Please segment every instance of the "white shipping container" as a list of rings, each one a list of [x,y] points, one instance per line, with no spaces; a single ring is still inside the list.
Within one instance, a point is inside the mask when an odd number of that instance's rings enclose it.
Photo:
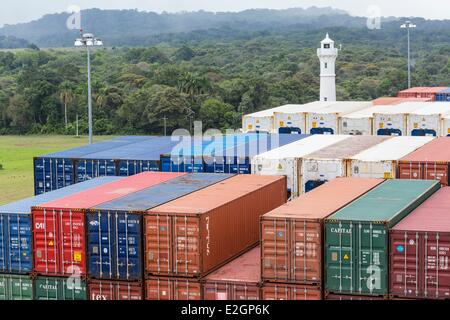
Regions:
[[[292,197],[296,197],[300,194],[299,185],[301,170],[301,158],[311,153],[333,144],[349,138],[349,136],[337,135],[329,136],[315,135],[272,150],[253,157],[251,161],[252,173],[262,175],[283,175],[287,176],[287,185]]]
[[[408,135],[421,136],[445,136],[448,134],[444,130],[444,116],[450,113],[450,103],[446,102],[427,102],[424,107],[413,112],[409,115],[408,120]]]
[[[445,115],[443,118],[443,136],[450,136],[450,115]]]
[[[391,108],[391,106],[380,105],[376,105],[365,109],[348,114],[340,118],[340,122],[339,126],[341,130],[340,134],[357,135],[375,135],[373,128],[374,128],[373,120],[375,112],[381,113],[387,108]]]
[[[274,124],[274,113],[284,111],[282,110],[289,109],[290,104],[277,107],[242,116],[242,128],[244,133],[251,132],[260,131],[271,133],[275,133]]]
[[[338,177],[345,177],[349,175],[348,170],[348,161],[351,157],[392,138],[393,137],[377,136],[351,136],[351,137],[341,142],[337,143],[305,156],[302,160],[301,182],[300,185],[302,193],[307,192],[324,183]]]
[[[314,134],[339,134],[341,130],[340,131],[339,124],[339,119],[344,116],[351,113],[368,108],[372,106],[372,102],[336,102],[331,105],[321,109],[317,111],[308,113],[306,121],[306,127],[307,133]]]
[[[420,137],[403,136],[399,137],[394,137],[354,156],[351,159],[351,170],[350,174],[352,177],[371,178],[386,178],[384,179],[396,178],[397,174],[397,162],[402,158],[426,144],[434,139],[434,137]]]
[[[408,135],[408,115],[417,110],[424,107],[424,103],[429,103],[427,102],[408,102],[395,105],[390,106],[382,112],[374,114],[374,134],[378,135],[382,135],[403,136]]]

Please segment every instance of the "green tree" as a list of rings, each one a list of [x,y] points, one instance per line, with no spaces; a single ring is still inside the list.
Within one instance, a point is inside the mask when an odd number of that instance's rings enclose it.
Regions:
[[[73,84],[72,83],[68,81],[64,81],[60,86],[59,91],[59,99],[61,103],[64,107],[64,114],[65,126],[67,129],[68,123],[68,117],[67,110],[68,104],[71,104],[74,98],[73,88]]]

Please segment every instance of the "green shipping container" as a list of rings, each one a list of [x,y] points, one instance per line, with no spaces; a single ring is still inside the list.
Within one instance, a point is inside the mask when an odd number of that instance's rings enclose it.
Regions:
[[[37,277],[35,281],[35,300],[87,300],[86,282],[77,278],[44,277]]]
[[[389,282],[389,229],[410,213],[440,188],[439,182],[435,181],[411,180],[388,180],[325,220],[325,289],[327,293],[381,296],[388,296]]]
[[[33,281],[29,276],[21,275],[0,274],[0,300],[33,300]]]

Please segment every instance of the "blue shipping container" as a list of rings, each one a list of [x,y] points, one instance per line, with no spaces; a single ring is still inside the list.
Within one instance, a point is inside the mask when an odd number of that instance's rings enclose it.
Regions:
[[[450,88],[448,88],[436,94],[436,101],[441,102],[449,102],[450,100]]]
[[[69,187],[12,203],[0,207],[0,272],[5,273],[25,274],[32,271],[32,232],[31,207],[40,205],[47,202],[108,183],[122,179],[118,177],[110,177],[91,180],[86,182],[70,186]]]
[[[232,177],[234,175],[216,174],[189,174],[157,185],[103,204],[89,210],[88,219],[88,273],[90,277],[100,279],[123,280],[141,280],[143,276],[143,214],[150,209]]]

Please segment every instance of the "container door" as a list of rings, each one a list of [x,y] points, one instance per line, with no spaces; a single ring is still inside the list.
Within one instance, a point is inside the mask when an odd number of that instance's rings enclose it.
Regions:
[[[80,278],[67,278],[69,279],[62,278],[61,281],[62,292],[64,300],[87,300],[86,282],[81,280]]]
[[[390,283],[390,294],[399,297],[403,297],[416,298],[420,296],[421,281],[421,272],[422,256],[420,250],[420,242],[421,240],[417,232],[403,232],[398,231],[391,233],[390,240]]]
[[[422,168],[423,166],[419,163],[407,163],[403,162],[399,164],[399,179],[418,180],[423,179]]]
[[[291,300],[301,300],[305,301],[310,300],[322,300],[322,293],[320,289],[320,288],[305,286],[293,286],[291,289]]]
[[[291,288],[287,285],[268,284],[263,287],[262,292],[262,299],[265,300],[269,301],[286,300],[291,300]]]
[[[167,278],[157,278],[153,279],[146,280],[146,300],[174,300],[173,295],[173,283],[171,279]]]
[[[424,238],[425,246],[424,244],[425,255],[424,278],[424,298],[433,299],[450,299],[450,274],[449,267],[450,245],[450,236],[437,233],[427,233]]]
[[[201,294],[201,287],[200,283],[196,282],[186,279],[187,280],[181,279],[174,279],[173,282],[173,289],[174,291],[173,295],[175,300],[190,301],[192,300],[197,301],[202,299]]]
[[[168,215],[162,216],[157,215],[145,216],[145,248],[146,255],[145,259],[146,263],[146,274],[158,274],[163,273],[169,275],[172,269],[171,252],[171,242],[172,226],[170,217]]]
[[[142,277],[142,270],[141,265],[143,262],[141,256],[141,220],[139,215],[134,214],[120,213],[116,212],[114,216],[115,244],[114,253],[115,261],[114,265],[115,269],[115,278],[123,280],[140,280]]]
[[[174,232],[173,249],[173,263],[174,261],[173,270],[174,274],[179,275],[184,275],[195,276],[207,270],[202,270],[202,267],[200,263],[200,252],[202,252],[200,241],[200,223],[198,217],[190,217],[186,216],[177,216],[173,217],[173,228]],[[208,254],[206,251],[205,253],[206,257]],[[205,249],[209,251],[209,248]]]
[[[6,242],[7,240],[5,226],[6,228],[6,219],[7,219],[6,215],[2,214],[0,214],[0,271],[4,272],[9,270],[9,268],[7,264],[7,259],[6,246],[7,248]],[[0,298],[1,296],[1,291],[0,293]]]
[[[34,234],[33,238],[34,250],[34,270],[39,274],[43,274],[48,275],[53,274],[57,274],[60,269],[60,264],[58,242],[58,225],[57,212],[54,210],[48,210],[39,208],[41,209],[34,209],[33,212]]]
[[[229,289],[229,286],[224,284],[216,283],[209,283],[204,285],[204,300],[233,300],[233,298]]]
[[[61,249],[61,258],[62,274],[67,275],[71,275],[80,277],[86,275],[86,259],[85,254],[86,250],[85,237],[85,216],[84,212],[78,212],[70,210],[61,210],[59,213]]]
[[[33,287],[31,278],[28,276],[10,276],[6,278],[8,283],[7,286],[9,293],[8,300],[33,300]],[[0,293],[0,301],[1,299],[1,291]],[[1,278],[0,282],[2,282]]]
[[[292,231],[290,232],[292,241],[291,246],[292,250],[291,263],[290,269],[291,267],[292,280],[296,282],[306,283],[321,284],[322,280],[322,234],[321,225],[315,222],[299,221],[292,221],[291,224]]]
[[[36,158],[34,161],[34,168],[35,190],[35,195],[42,194],[46,192],[51,191],[50,172],[51,172],[50,161],[49,159],[41,158]]]
[[[61,282],[60,278],[38,277],[35,281],[36,291],[36,295],[35,300],[63,300],[63,291],[61,286]]]
[[[103,281],[96,281],[89,284],[90,300],[106,300],[110,301],[112,300],[116,300],[115,292],[116,294],[115,286],[113,282],[109,281],[101,280]]]
[[[89,275],[95,278],[103,278],[112,279],[114,275],[113,270],[113,214],[109,212],[96,212],[88,214],[88,243],[89,265]]]
[[[262,220],[262,241],[261,245],[262,249],[262,276],[264,280],[271,280],[286,281],[290,280],[290,267],[289,263],[290,259],[289,234],[289,224],[287,220],[278,220],[275,219],[271,220]]]
[[[142,288],[140,283],[120,282],[119,281],[116,285],[116,290],[115,297],[116,295],[116,300],[128,301],[143,300]]]
[[[12,215],[8,215],[8,220],[6,233],[9,240],[9,272],[18,273],[30,273],[32,270],[32,245],[31,222],[31,217],[28,215],[21,215],[16,214]],[[1,244],[2,240],[0,240],[0,248]]]
[[[249,301],[260,300],[260,288],[256,285],[233,285],[232,288],[233,293],[232,297],[234,297],[232,299],[236,301]]]
[[[423,171],[424,179],[429,180],[439,180],[442,185],[447,186],[449,185],[449,179],[448,174],[449,166],[448,164],[444,164],[430,163],[426,162],[424,165]]]

